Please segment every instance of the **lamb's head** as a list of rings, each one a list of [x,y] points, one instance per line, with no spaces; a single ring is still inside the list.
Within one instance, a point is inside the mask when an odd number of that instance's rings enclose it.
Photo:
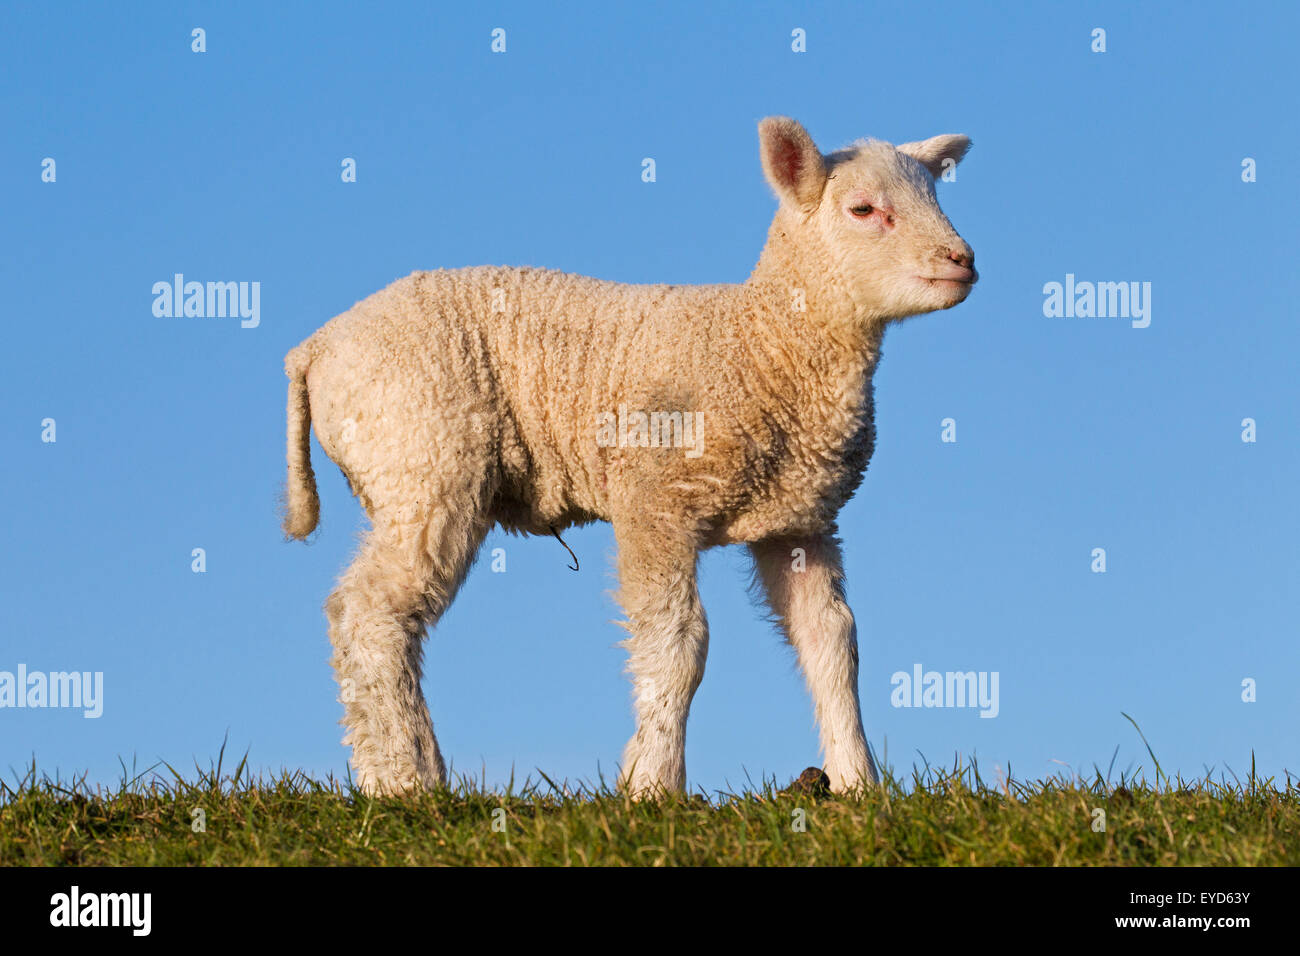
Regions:
[[[934,180],[963,157],[971,142],[963,135],[945,135],[898,146],[866,139],[824,157],[801,125],[786,117],[768,117],[759,125],[761,156],[765,175],[779,197],[778,227],[798,249],[798,260],[851,297],[859,316],[878,322],[951,307],[965,300],[977,278],[971,247],[959,236],[937,203]]]

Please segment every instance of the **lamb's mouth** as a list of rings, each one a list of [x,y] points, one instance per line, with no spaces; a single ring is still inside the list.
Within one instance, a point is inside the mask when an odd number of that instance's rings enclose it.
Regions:
[[[933,285],[943,285],[955,287],[971,287],[978,281],[978,273],[972,268],[963,267],[958,270],[954,270],[947,275],[937,276],[917,276],[918,279]]]

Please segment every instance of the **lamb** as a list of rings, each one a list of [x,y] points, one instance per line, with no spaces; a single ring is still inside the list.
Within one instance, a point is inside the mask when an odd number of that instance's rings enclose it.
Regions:
[[[874,445],[873,376],[888,323],[962,303],[977,280],[972,252],[937,205],[934,180],[966,155],[968,137],[949,134],[898,146],[869,139],[824,156],[802,126],[788,117],[768,117],[759,124],[761,167],[780,202],[758,263],[745,283],[700,286],[623,284],[545,269],[490,267],[415,272],[354,305],[289,352],[287,535],[302,540],[318,523],[319,505],[310,458],[309,429],[343,472],[371,521],[368,535],[325,605],[355,777],[364,793],[391,794],[446,785],[446,771],[421,689],[422,637],[447,609],[490,528],[544,536],[600,519],[612,523],[637,726],[620,762],[619,786],[636,798],[684,789],[686,718],[705,666],[709,630],[696,588],[697,556],[703,548],[740,543],[750,548],[763,597],[798,658],[813,701],[826,772],[834,792],[861,790],[878,782],[859,710],[857,629],[845,596],[836,514],[859,486]],[[676,414],[703,428],[697,455],[666,443],[598,440],[598,429],[619,408]]]

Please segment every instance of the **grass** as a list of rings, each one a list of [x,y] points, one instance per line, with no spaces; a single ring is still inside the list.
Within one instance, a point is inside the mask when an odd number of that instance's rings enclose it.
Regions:
[[[974,764],[914,772],[908,786],[890,774],[879,791],[857,799],[812,792],[781,792],[771,782],[751,792],[634,803],[603,785],[570,787],[546,780],[494,793],[466,780],[450,791],[375,800],[336,780],[315,781],[297,773],[251,780],[242,761],[234,773],[224,773],[220,761],[187,780],[169,768],[167,777],[152,769],[106,789],[38,777],[34,766],[12,786],[0,782],[0,865],[751,865],[996,865],[1079,866],[1216,865],[1300,865],[1300,786],[1249,777],[1247,782],[1205,779],[1189,784],[1159,776],[1154,787],[1141,778],[1109,783],[1098,773],[1092,782],[1063,776],[1030,783],[1006,780],[989,787]],[[1094,830],[1098,809],[1104,811],[1105,831]]]

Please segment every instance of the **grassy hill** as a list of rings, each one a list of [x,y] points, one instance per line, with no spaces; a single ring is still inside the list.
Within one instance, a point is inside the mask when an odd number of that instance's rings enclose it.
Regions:
[[[906,785],[891,777],[879,791],[861,798],[830,797],[810,772],[784,792],[769,784],[758,792],[691,796],[636,804],[603,786],[566,786],[544,781],[494,793],[466,783],[446,792],[374,800],[335,780],[315,781],[298,774],[255,780],[246,778],[243,765],[225,776],[219,765],[190,779],[152,773],[104,791],[36,776],[35,768],[13,785],[0,784],[0,865],[1082,865],[1300,865],[1300,787],[1251,778],[1247,783],[1163,781],[1162,786],[1062,779],[986,785],[972,767],[917,773]]]

